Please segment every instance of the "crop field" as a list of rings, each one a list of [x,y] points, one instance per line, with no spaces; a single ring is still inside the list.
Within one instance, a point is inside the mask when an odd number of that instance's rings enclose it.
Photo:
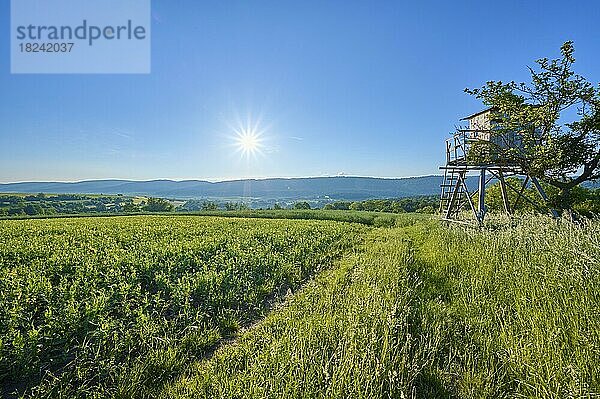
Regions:
[[[0,221],[0,379],[4,396],[80,398],[515,398],[600,398],[600,221],[571,222],[535,216],[490,220],[484,230],[444,224],[422,215],[400,215],[378,222],[380,215],[352,214],[354,223],[334,220],[283,220],[284,212],[250,218],[199,216],[148,216]],[[332,211],[321,215],[335,220],[338,214]],[[304,214],[291,214],[290,218],[310,218]]]
[[[0,383],[3,397],[15,392],[34,397],[146,397],[161,389],[163,384],[182,371],[193,361],[209,355],[215,345],[258,318],[280,297],[292,291],[313,274],[331,265],[332,260],[356,243],[364,226],[324,221],[251,220],[198,217],[134,216],[136,217],[0,221]]]

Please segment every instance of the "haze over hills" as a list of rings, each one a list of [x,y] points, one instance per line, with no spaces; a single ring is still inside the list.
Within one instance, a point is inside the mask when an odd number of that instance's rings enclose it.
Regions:
[[[245,197],[278,199],[309,199],[324,198],[354,200],[360,200],[376,198],[397,198],[426,195],[438,195],[443,176],[430,176],[400,178],[338,177],[276,178],[238,180],[214,182],[199,180],[160,180],[138,181],[113,179],[109,180],[89,180],[77,182],[25,182],[0,184],[0,193],[42,193],[65,194],[116,194],[150,196],[187,199],[202,198],[224,198]],[[477,189],[477,176],[470,176],[468,180],[469,189]],[[600,182],[589,182],[583,185],[590,188],[600,188]]]
[[[169,180],[136,181],[124,180],[93,180],[77,182],[27,182],[0,184],[0,192],[32,193],[109,194],[140,195],[173,198],[217,198],[244,197],[267,198],[323,198],[359,200],[373,198],[395,198],[424,195],[434,195],[439,193],[439,186],[442,180],[441,175],[392,179],[364,177],[326,177],[253,179],[213,182],[198,180],[175,181]]]

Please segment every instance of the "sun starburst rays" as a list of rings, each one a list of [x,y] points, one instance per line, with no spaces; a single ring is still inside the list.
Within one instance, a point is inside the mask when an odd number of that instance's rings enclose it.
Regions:
[[[249,119],[244,125],[233,129],[234,130],[233,143],[236,149],[236,152],[240,153],[245,158],[254,158],[259,155],[263,155],[264,141],[264,130],[260,129],[259,122],[252,123]]]
[[[239,130],[241,131],[236,131],[235,142],[237,149],[242,155],[247,157],[256,155],[260,152],[262,144],[260,135],[256,132],[251,130]]]

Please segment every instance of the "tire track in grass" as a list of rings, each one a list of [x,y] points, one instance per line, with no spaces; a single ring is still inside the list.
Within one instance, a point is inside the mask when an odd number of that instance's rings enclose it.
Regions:
[[[411,397],[415,395],[424,365],[430,363],[436,350],[437,341],[420,336],[415,328],[415,309],[421,282],[418,275],[408,267],[414,263],[414,248],[403,229],[374,229],[360,248],[337,262],[335,267],[318,275],[284,304],[243,335],[233,344],[218,349],[212,358],[194,365],[190,373],[166,389],[161,396],[173,398],[184,397],[263,398],[345,397],[362,398],[395,397]]]

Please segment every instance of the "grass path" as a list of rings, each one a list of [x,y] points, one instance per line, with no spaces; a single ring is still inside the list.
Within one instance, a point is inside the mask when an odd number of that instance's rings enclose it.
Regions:
[[[596,222],[577,227],[540,218],[482,232],[443,227],[432,221],[399,228],[372,230],[364,245],[340,261],[335,268],[323,272],[256,327],[244,333],[235,344],[219,348],[211,359],[196,363],[188,373],[163,391],[162,397],[286,398],[329,397],[333,398],[488,397],[596,397],[600,394],[600,266],[600,224]]]

